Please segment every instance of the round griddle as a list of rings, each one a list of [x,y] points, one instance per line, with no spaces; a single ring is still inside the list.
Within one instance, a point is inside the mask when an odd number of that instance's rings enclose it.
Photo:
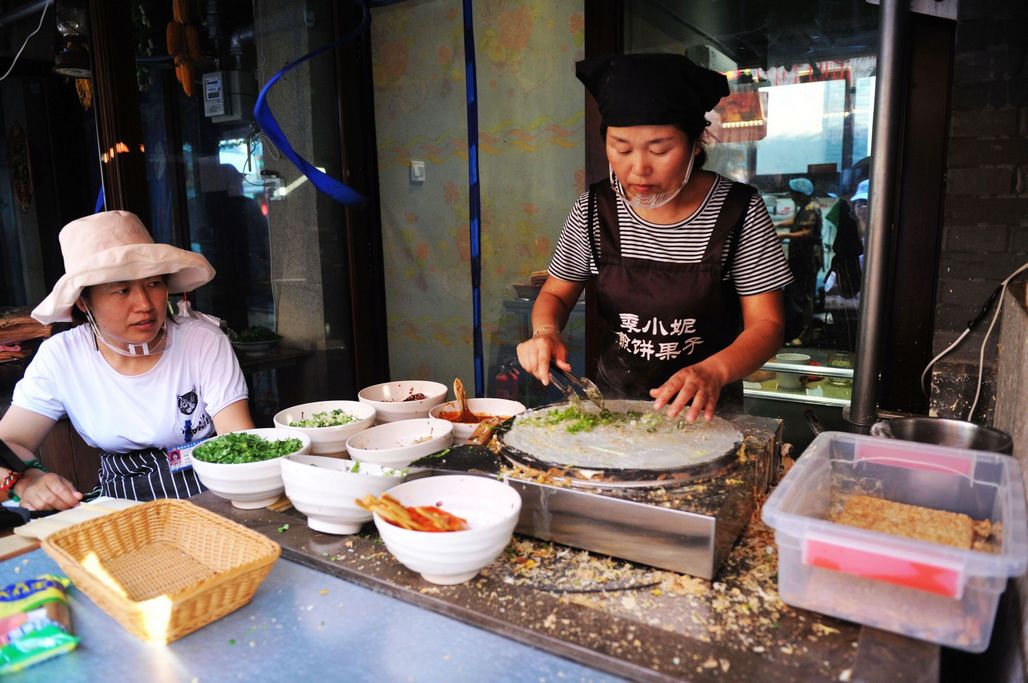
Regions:
[[[688,458],[689,464],[679,467],[649,467],[645,468],[584,466],[562,459],[555,449],[544,455],[527,451],[511,444],[520,440],[511,436],[523,420],[532,418],[552,409],[568,407],[568,403],[556,403],[528,411],[503,426],[499,431],[500,455],[514,465],[565,479],[573,486],[605,488],[673,486],[712,476],[736,465],[738,461],[738,449],[743,436],[729,421],[721,420],[703,427],[707,436],[715,434],[725,446]],[[643,413],[652,411],[652,401],[607,401],[608,408],[617,412],[633,410]],[[690,429],[674,437],[682,439],[682,450],[695,449],[694,431]],[[639,454],[626,451],[616,458],[629,464]],[[557,434],[554,438],[575,438]],[[559,424],[549,429],[560,429]]]

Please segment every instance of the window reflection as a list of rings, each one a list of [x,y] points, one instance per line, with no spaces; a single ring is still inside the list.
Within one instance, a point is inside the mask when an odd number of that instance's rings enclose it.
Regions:
[[[256,62],[252,8],[241,5],[222,15],[217,25],[200,32],[194,31],[203,17],[193,11],[183,23],[175,20],[166,4],[149,1],[140,4],[149,20],[136,29],[157,47],[137,55],[140,113],[144,131],[151,213],[151,228],[155,238],[203,253],[219,274],[213,282],[192,294],[194,307],[223,319],[232,329],[241,330],[258,324],[275,330],[276,324],[271,278],[270,228],[268,218],[269,193],[264,182],[264,151],[247,110],[255,86],[253,73]],[[196,44],[190,53],[185,42],[165,38],[167,25],[195,34]]]

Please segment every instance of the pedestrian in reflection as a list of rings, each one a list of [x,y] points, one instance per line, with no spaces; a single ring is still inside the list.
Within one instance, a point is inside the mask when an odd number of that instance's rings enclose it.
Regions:
[[[804,346],[812,340],[814,312],[818,274],[823,264],[823,255],[821,238],[822,218],[820,206],[814,196],[814,185],[808,178],[793,178],[788,182],[789,192],[796,208],[791,217],[777,225],[779,238],[788,241],[788,264],[795,280],[785,289],[785,337],[787,346]]]
[[[866,213],[868,180],[863,180],[849,199],[839,199],[825,218],[836,225],[836,234],[832,247],[833,255],[825,282],[826,295],[837,295],[850,300],[859,294],[861,286],[861,258],[864,252],[861,223],[866,224]]]

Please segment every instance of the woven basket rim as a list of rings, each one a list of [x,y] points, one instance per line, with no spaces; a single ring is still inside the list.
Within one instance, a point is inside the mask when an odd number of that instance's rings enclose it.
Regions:
[[[56,561],[61,558],[80,572],[86,573],[82,563],[63,546],[62,542],[80,534],[85,530],[94,526],[108,526],[136,516],[151,516],[164,507],[176,507],[176,513],[187,514],[248,538],[260,547],[260,552],[247,561],[215,573],[197,582],[182,587],[166,596],[174,603],[181,603],[217,585],[276,561],[281,553],[281,546],[260,533],[185,500],[177,499],[159,499],[76,524],[51,534],[45,538],[42,544],[43,550]],[[132,609],[153,599],[135,600],[120,594],[88,573],[90,580],[89,589],[103,592],[108,599],[120,603]],[[89,593],[81,586],[77,586],[84,592]]]

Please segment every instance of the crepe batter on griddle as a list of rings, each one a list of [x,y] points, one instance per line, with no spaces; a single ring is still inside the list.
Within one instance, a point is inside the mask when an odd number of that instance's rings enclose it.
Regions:
[[[545,407],[519,415],[511,428],[502,438],[506,445],[546,462],[580,468],[665,470],[685,468],[709,462],[736,448],[744,436],[728,421],[717,416],[710,422],[700,419],[691,424],[679,417],[669,419],[662,413],[653,413],[651,401],[616,400],[607,402],[608,409],[615,413],[637,412],[646,415],[645,419],[600,424],[589,430],[568,432],[567,423],[545,424],[545,416],[553,411],[566,409],[567,404]],[[583,404],[582,411],[598,412],[596,408]]]

